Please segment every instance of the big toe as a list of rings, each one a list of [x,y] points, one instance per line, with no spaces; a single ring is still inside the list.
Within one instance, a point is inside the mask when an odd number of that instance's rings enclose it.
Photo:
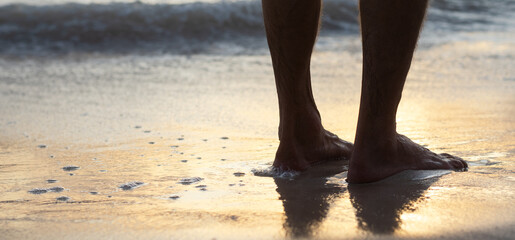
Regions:
[[[462,159],[453,155],[446,153],[439,154],[446,158],[454,169],[466,169],[468,166],[468,164]]]

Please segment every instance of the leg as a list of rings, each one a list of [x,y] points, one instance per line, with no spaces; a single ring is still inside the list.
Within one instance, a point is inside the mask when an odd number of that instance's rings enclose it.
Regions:
[[[271,54],[279,101],[280,117],[279,135],[280,143],[274,163],[275,167],[294,170],[304,170],[315,163],[333,159],[345,158],[350,155],[352,145],[340,139],[335,135],[325,130],[322,125],[320,116],[312,95],[310,73],[310,58],[317,35],[319,26],[321,6],[321,0],[263,0],[263,13],[268,42]]]
[[[376,181],[408,169],[459,169],[466,168],[467,164],[462,159],[446,154],[438,155],[415,143],[406,137],[396,132],[396,111],[401,98],[402,91],[412,58],[427,6],[427,0],[360,0],[360,12],[363,49],[363,76],[360,109],[354,149],[352,156],[347,180],[352,183],[360,183]]]

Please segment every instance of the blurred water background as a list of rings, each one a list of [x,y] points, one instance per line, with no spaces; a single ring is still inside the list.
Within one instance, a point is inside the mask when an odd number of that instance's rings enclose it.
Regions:
[[[34,56],[91,52],[114,54],[138,53],[143,54],[163,53],[182,54],[261,54],[266,48],[260,1],[171,0],[116,1],[100,0],[0,0],[0,54],[14,56],[25,55]],[[432,44],[472,37],[468,33],[508,33],[515,31],[515,2],[510,0],[435,0],[431,2],[424,31],[424,43]],[[341,49],[341,36],[359,34],[357,0],[324,0],[324,7],[320,46],[327,50]],[[484,38],[485,34],[479,34],[473,38]],[[498,35],[495,39],[503,41]]]

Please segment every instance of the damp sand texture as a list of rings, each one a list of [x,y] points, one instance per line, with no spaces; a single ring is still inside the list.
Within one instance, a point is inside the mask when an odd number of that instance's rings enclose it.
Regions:
[[[439,13],[454,18],[439,1],[434,1],[437,8],[431,10],[408,77],[398,113],[397,130],[433,151],[450,153],[464,158],[470,165],[468,172],[432,171],[407,171],[375,184],[351,185],[346,184],[346,162],[337,162],[319,167],[304,173],[277,173],[269,170],[277,147],[278,108],[271,63],[263,33],[258,34],[263,44],[256,51],[231,43],[217,42],[187,54],[154,52],[141,54],[137,45],[121,53],[105,52],[99,47],[94,54],[82,50],[63,55],[46,53],[29,55],[0,49],[0,239],[371,239],[513,239],[515,235],[515,80],[513,32],[502,28],[512,23],[497,24],[497,20],[480,14],[476,29],[461,25],[444,25],[475,21],[476,11],[464,16],[467,21],[438,21]],[[344,139],[353,141],[361,86],[361,48],[358,31],[340,35],[326,35],[322,32],[314,54],[311,69],[314,94],[326,128]],[[181,5],[190,7],[237,8],[244,3]],[[141,3],[110,6],[153,10],[157,7]],[[496,24],[483,28],[490,21]],[[90,5],[94,9],[105,5]]]

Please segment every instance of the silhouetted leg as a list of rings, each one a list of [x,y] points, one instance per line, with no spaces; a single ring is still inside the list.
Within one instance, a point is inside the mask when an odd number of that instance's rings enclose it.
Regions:
[[[279,135],[280,143],[274,163],[274,167],[279,167],[284,169],[303,170],[315,163],[342,158],[348,158],[353,144],[341,140],[335,135],[325,130],[322,125],[320,116],[312,95],[310,73],[310,58],[318,32],[321,8],[321,0],[262,0],[263,12],[268,42],[271,54],[279,101],[280,117]]]
[[[410,65],[427,6],[427,0],[360,0],[360,9],[361,29],[363,48],[363,73],[361,99],[356,137],[347,180],[352,183],[360,183],[376,181],[408,169],[462,169],[467,167],[466,162],[459,158],[446,154],[435,154],[396,132],[396,113],[404,84]]]

